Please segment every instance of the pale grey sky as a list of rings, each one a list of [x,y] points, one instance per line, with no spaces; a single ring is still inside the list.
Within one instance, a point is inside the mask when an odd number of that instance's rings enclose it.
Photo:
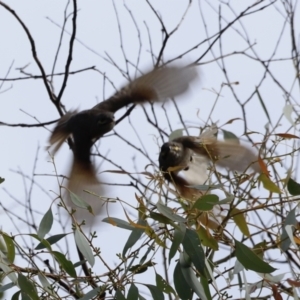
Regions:
[[[247,15],[225,32],[221,39],[225,65],[230,82],[240,82],[232,90],[226,86],[221,89],[221,93],[210,119],[220,125],[233,118],[243,118],[242,113],[233,95],[244,102],[249,98],[256,86],[263,82],[259,89],[274,124],[280,119],[280,130],[284,133],[290,125],[286,119],[280,117],[285,104],[284,91],[275,83],[276,79],[291,95],[292,103],[299,98],[299,88],[294,81],[295,74],[291,61],[283,60],[291,56],[291,45],[288,25],[284,28],[285,16],[281,3],[277,1],[275,6]],[[140,53],[139,66],[142,70],[152,65],[150,47],[157,56],[162,42],[161,25],[146,1],[84,1],[78,1],[77,39],[75,43],[71,71],[94,66],[107,75],[117,88],[127,82],[119,71],[106,61],[108,55],[122,68],[126,68],[120,42],[119,30],[114,5],[118,13],[126,57],[135,64]],[[0,198],[5,206],[24,218],[24,208],[20,208],[10,198],[7,192],[20,201],[25,201],[23,179],[12,170],[20,170],[31,177],[38,146],[39,151],[35,174],[54,174],[54,169],[45,150],[50,133],[44,128],[20,128],[0,126],[1,142],[1,177],[5,177],[5,183],[1,185]],[[205,22],[209,36],[215,35],[231,21],[255,1],[229,1],[234,11],[220,1],[193,1],[178,31],[170,38],[165,51],[164,60],[173,59],[206,39]],[[51,71],[61,31],[54,23],[62,24],[66,2],[61,0],[43,1],[25,1],[11,0],[6,2],[15,11],[27,26],[36,43],[38,56],[48,75]],[[36,123],[29,114],[44,123],[60,117],[48,96],[41,80],[6,81],[0,89],[0,121],[10,123]],[[220,56],[220,41],[201,59],[199,69],[201,81],[193,85],[189,94],[177,102],[184,121],[189,125],[203,126],[209,115],[221,86],[226,80],[221,69],[222,61],[213,59]],[[8,78],[22,77],[18,69],[27,66],[25,71],[35,75],[40,73],[33,59],[27,37],[20,25],[4,8],[0,6],[0,78],[3,78],[12,64]],[[107,82],[103,91],[103,76],[98,72],[91,70],[70,76],[62,100],[67,109],[88,109],[115,91]],[[159,149],[155,137],[157,131],[145,121],[145,116],[141,108],[136,108],[131,115],[130,120],[142,140],[141,144],[128,120],[124,121],[115,128],[116,132],[147,152],[153,161],[157,163]],[[115,135],[101,139],[99,151],[130,172],[143,171],[149,161]],[[116,261],[114,253],[121,252],[129,232],[101,223],[98,241],[104,257]],[[177,26],[189,1],[151,1],[169,31]],[[256,95],[245,107],[249,130],[264,133],[268,121]],[[51,191],[49,198],[35,186],[32,192],[32,200],[38,211],[45,214],[55,196]],[[55,157],[58,174],[67,174],[71,153],[65,144]],[[122,198],[136,207],[135,190],[127,187],[110,188],[109,196]],[[55,72],[63,72],[68,49],[69,35],[65,33]],[[36,176],[35,180],[47,191],[57,190],[57,180],[49,176]],[[182,62],[189,63],[200,57],[209,46],[206,42],[186,55]],[[166,103],[173,129],[181,128],[180,121],[172,103]],[[125,175],[107,174],[102,176],[107,182],[129,183],[130,179]],[[223,128],[240,136],[244,130],[242,121],[237,121]],[[255,57],[265,60],[280,58],[279,62],[272,62],[270,66],[273,78],[269,74],[263,79],[266,70]],[[15,233],[15,229],[9,218],[1,215],[3,231]],[[168,131],[168,127],[162,110],[157,105],[155,109],[161,125]],[[125,219],[122,209],[118,204],[112,215]],[[54,77],[55,91],[60,89],[62,77]],[[117,169],[105,161],[101,166],[101,170]],[[261,142],[263,135],[253,134],[253,141]],[[219,7],[224,18],[220,26],[218,13]],[[128,10],[132,12],[139,31],[135,27]],[[135,76],[134,68],[130,67],[130,76]],[[270,1],[262,1],[260,7],[267,5]],[[65,31],[71,31],[70,20]],[[150,44],[146,25],[147,24],[151,38]],[[236,52],[245,52],[249,55],[240,54],[232,54]],[[36,219],[42,218],[42,214],[37,214]],[[299,20],[299,8],[295,18]],[[133,168],[133,157],[137,170]],[[101,160],[97,158],[96,163],[100,164]],[[26,181],[27,189],[31,182]],[[116,115],[123,115],[124,110]],[[88,47],[99,54],[93,53]],[[25,225],[19,221],[19,226]]]

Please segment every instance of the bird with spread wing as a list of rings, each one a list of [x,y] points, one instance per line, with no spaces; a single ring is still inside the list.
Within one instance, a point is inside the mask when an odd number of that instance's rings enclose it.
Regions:
[[[141,104],[149,102],[162,102],[168,99],[182,94],[187,91],[190,85],[198,77],[195,67],[187,67],[171,66],[173,67],[156,68],[137,78],[122,88],[111,97],[90,109],[79,112],[75,111],[66,113],[58,122],[52,133],[49,141],[53,156],[60,147],[61,147],[65,140],[71,136],[73,137],[72,150],[74,155],[67,188],[71,191],[78,194],[83,189],[90,187],[99,187],[101,192],[101,187],[97,178],[95,168],[91,161],[90,154],[91,148],[96,141],[114,128],[115,124],[114,113],[130,104]],[[92,205],[95,215],[100,213],[101,208],[97,203]],[[99,198],[94,201],[99,201]]]
[[[258,155],[251,149],[245,146],[236,143],[232,141],[219,141],[211,134],[204,134],[200,136],[184,136],[176,138],[169,142],[163,144],[159,156],[159,165],[165,179],[173,184],[180,195],[189,200],[196,200],[202,195],[201,191],[190,187],[192,186],[205,184],[208,178],[208,168],[209,162],[221,167],[227,168],[234,171],[245,172],[250,168],[255,172],[260,172],[260,166],[258,162]]]

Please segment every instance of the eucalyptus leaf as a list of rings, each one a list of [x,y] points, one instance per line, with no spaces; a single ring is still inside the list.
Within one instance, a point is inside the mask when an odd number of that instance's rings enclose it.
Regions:
[[[51,208],[51,205],[50,207],[46,213],[43,217],[41,221],[38,229],[38,233],[37,233],[41,240],[42,239],[43,239],[47,233],[49,233],[52,227],[53,223],[53,216]]]
[[[276,270],[276,269],[271,266],[260,258],[250,249],[245,245],[239,241],[235,240],[235,250],[236,256],[240,263],[247,269],[262,273],[270,273]]]
[[[180,229],[175,228],[173,237],[173,241],[169,252],[169,265],[171,261],[171,260],[175,255],[178,249],[184,238],[186,232],[186,228],[184,224],[180,224]]]
[[[183,275],[182,270],[180,263],[181,262],[178,262],[174,270],[173,277],[174,285],[177,293],[180,299],[185,300],[190,300],[192,299],[193,291]]]
[[[32,300],[39,300],[39,298],[35,287],[31,280],[30,280],[21,273],[19,273],[18,276],[18,284],[20,288],[22,293],[24,293],[29,296]]]
[[[183,136],[183,129],[176,129],[178,130],[174,130],[169,136],[169,141],[171,141],[179,137]]]
[[[145,284],[145,285],[149,290],[152,296],[152,299],[159,300],[164,300],[164,295],[162,291],[160,291],[158,287],[153,285],[147,284]]]
[[[182,222],[180,223],[186,222],[186,219],[174,213],[174,211],[170,208],[159,202],[156,205],[158,210],[161,214],[165,216],[171,220],[177,222]]]
[[[138,289],[132,282],[131,284],[128,292],[127,299],[134,300],[138,300],[139,292],[138,293]]]
[[[145,230],[146,229],[138,228],[134,228],[131,233],[123,249],[122,256],[125,257],[125,255],[128,249],[132,247],[140,238],[144,232]],[[140,219],[137,223],[138,224],[146,227],[147,226],[147,222],[144,220]]]
[[[295,181],[291,178],[289,178],[287,185],[288,192],[293,196],[295,196],[300,195],[300,184]]]
[[[195,231],[190,229],[186,229],[186,231],[182,244],[185,251],[190,258],[196,268],[199,272],[200,274],[204,275],[205,263],[205,255],[203,249],[201,245],[201,242],[198,235]]]
[[[116,226],[123,229],[129,230],[133,230],[136,228],[127,222],[121,219],[116,218],[112,217],[108,217],[106,218],[105,218],[101,221],[110,224],[114,226]]]
[[[93,267],[95,263],[95,259],[92,251],[91,248],[83,234],[82,234],[78,228],[76,228],[74,238],[75,236],[75,242],[80,251],[87,260],[92,267]]]
[[[287,251],[289,247],[291,242],[288,236],[286,229],[285,229],[287,225],[292,225],[296,226],[297,222],[296,215],[295,217],[296,211],[296,207],[293,209],[288,213],[282,226],[282,231],[280,239],[280,247],[283,252]]]
[[[86,209],[92,214],[93,214],[92,207],[86,202],[81,198],[79,197],[75,194],[70,191],[70,195],[71,201],[72,201],[74,205],[80,208]]]
[[[46,248],[51,245],[54,244],[67,235],[68,234],[58,234],[53,236],[52,236],[48,238],[45,240],[44,240],[35,247],[35,250],[40,250]],[[46,244],[45,242],[46,240]]]
[[[185,279],[185,280],[192,290],[199,296],[201,300],[207,300],[207,297],[201,284],[199,280],[191,267],[186,268],[181,266],[180,264],[183,276]],[[180,255],[182,256],[185,254],[181,253]]]
[[[7,260],[11,263],[13,263],[15,258],[15,247],[14,242],[12,238],[6,234],[3,233],[2,236],[6,245],[7,252],[6,254]]]
[[[205,195],[200,198],[194,203],[193,208],[200,209],[198,210],[205,211],[209,211],[213,209],[214,205],[218,204],[219,200],[219,198],[217,195],[209,194],[210,195]]]
[[[55,258],[64,270],[71,276],[75,278],[76,276],[76,272],[73,263],[69,260],[61,253],[56,251],[52,251],[52,255],[53,254]]]

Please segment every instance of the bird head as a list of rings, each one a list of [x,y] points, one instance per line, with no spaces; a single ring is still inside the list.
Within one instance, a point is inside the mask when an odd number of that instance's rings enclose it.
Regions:
[[[178,170],[179,171],[185,169],[187,166],[187,162],[189,161],[190,151],[185,149],[181,143],[173,142],[169,142],[162,145],[159,157],[159,163],[160,169],[164,172],[170,171],[174,171]],[[169,170],[172,169],[174,170]]]

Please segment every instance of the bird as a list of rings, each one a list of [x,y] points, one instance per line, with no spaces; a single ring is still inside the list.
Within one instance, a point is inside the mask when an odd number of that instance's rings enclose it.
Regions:
[[[258,155],[251,149],[245,146],[229,140],[221,141],[217,140],[213,135],[208,133],[201,136],[182,136],[174,139],[162,145],[159,156],[159,167],[162,172],[165,179],[174,185],[177,191],[183,198],[194,201],[203,195],[203,191],[192,187],[192,186],[205,184],[208,179],[208,167],[210,162],[221,167],[227,168],[233,171],[244,172],[251,168],[256,174],[261,171],[258,161]]]
[[[54,156],[65,140],[72,136],[73,140],[72,146],[73,156],[73,163],[69,175],[68,190],[76,194],[81,193],[83,189],[97,188],[100,193],[103,192],[103,186],[99,184],[95,167],[92,163],[90,156],[91,148],[98,139],[113,129],[116,124],[114,114],[118,110],[131,104],[141,104],[149,102],[162,102],[168,99],[185,93],[189,88],[192,82],[198,78],[198,73],[195,66],[184,67],[175,65],[166,67],[152,69],[129,83],[116,92],[113,96],[89,109],[78,112],[77,110],[68,112],[59,120],[50,137],[49,144],[50,153]],[[91,208],[96,207],[94,211],[95,215],[99,214],[102,210],[98,203],[100,199],[95,199]],[[68,201],[68,206],[72,206],[72,202]]]

